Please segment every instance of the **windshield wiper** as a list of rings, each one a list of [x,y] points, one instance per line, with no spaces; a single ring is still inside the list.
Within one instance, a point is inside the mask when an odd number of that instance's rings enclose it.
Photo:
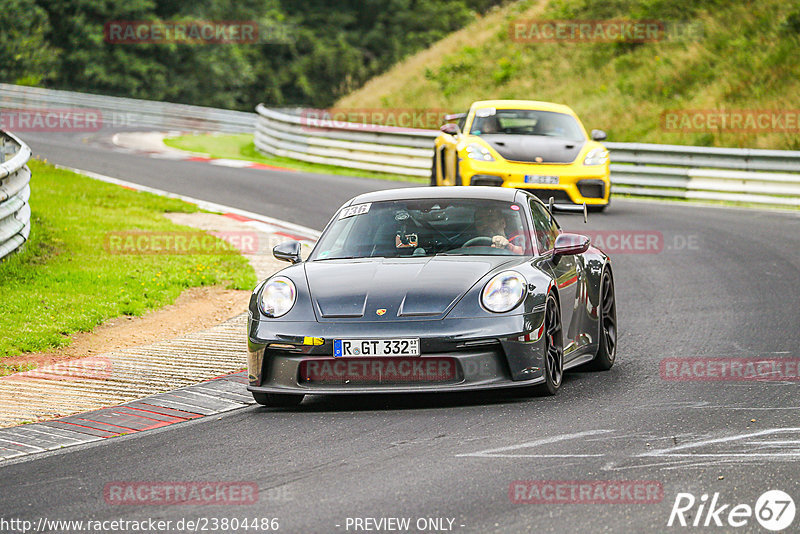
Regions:
[[[321,261],[336,260],[359,259],[385,259],[385,256],[339,256],[335,257],[316,258],[310,261]]]

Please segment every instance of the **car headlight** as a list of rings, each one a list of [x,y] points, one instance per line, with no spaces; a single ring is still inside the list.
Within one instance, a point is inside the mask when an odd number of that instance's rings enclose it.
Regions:
[[[584,161],[584,165],[601,165],[605,164],[608,160],[608,151],[602,148],[597,148],[588,152],[586,156]]]
[[[266,316],[274,318],[282,316],[289,312],[292,308],[296,299],[296,290],[295,286],[291,280],[285,277],[280,276],[272,279],[263,286],[260,297],[260,306],[261,310]]]
[[[500,313],[509,311],[516,307],[523,299],[525,295],[527,283],[524,277],[520,274],[514,271],[505,271],[495,276],[487,283],[482,292],[481,301],[484,307],[491,312]]]
[[[467,157],[471,159],[485,161],[495,161],[489,150],[484,146],[479,143],[472,143],[466,146]]]

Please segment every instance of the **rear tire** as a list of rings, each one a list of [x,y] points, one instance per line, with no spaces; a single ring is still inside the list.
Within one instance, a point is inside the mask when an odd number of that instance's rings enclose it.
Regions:
[[[293,407],[299,405],[302,401],[305,395],[301,394],[278,394],[270,393],[252,392],[253,398],[258,404],[269,407]]]
[[[587,365],[590,370],[602,371],[609,370],[615,362],[617,343],[617,319],[614,282],[609,270],[604,270],[601,280],[599,294],[598,312],[599,332],[599,345],[595,358]]]
[[[433,159],[431,173],[430,181],[429,186],[434,187],[438,186],[437,179],[436,162],[436,158],[434,155]]]

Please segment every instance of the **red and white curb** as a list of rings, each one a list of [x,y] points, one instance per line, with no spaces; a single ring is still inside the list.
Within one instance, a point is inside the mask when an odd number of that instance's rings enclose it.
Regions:
[[[133,132],[117,133],[112,136],[111,140],[116,150],[121,152],[146,155],[152,158],[184,161],[205,162],[213,165],[226,167],[277,171],[296,172],[296,169],[237,159],[213,158],[203,154],[186,151],[166,146],[163,141],[165,137],[172,137],[185,134],[177,132]]]
[[[246,373],[237,372],[167,392],[154,394],[116,406],[93,410],[48,421],[21,425],[0,429],[0,461],[12,459],[127,434],[149,430],[243,407],[254,404],[252,397],[246,390]],[[101,181],[138,191],[143,191],[192,203],[203,209],[214,212],[251,226],[256,230],[310,245],[318,238],[319,232],[310,228],[230,207],[132,183],[96,173],[68,167],[57,166]],[[200,332],[196,336],[207,336],[199,340],[189,337],[162,343],[183,342],[181,352],[205,347],[204,352],[210,351],[210,337],[231,337],[227,331],[234,327],[241,328],[239,321],[245,314],[207,331]],[[80,400],[91,394],[92,385],[79,385]],[[128,350],[151,351],[150,346]],[[223,344],[227,355],[231,354],[228,345]],[[217,333],[221,329],[227,332]]]
[[[115,407],[101,409],[44,422],[0,429],[0,461],[11,459],[153,429],[221,413],[255,404],[245,388],[247,381],[246,372],[242,371],[220,377],[194,385],[132,401]]]

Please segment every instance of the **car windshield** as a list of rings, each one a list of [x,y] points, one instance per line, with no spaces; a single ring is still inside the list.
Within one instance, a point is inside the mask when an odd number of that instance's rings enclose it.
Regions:
[[[531,251],[521,205],[502,201],[475,199],[427,199],[423,200],[401,200],[356,204],[342,209],[319,241],[308,261],[315,261],[351,258],[394,257],[414,257],[438,255],[529,255]]]
[[[578,140],[585,137],[576,120],[570,115],[555,112],[532,110],[482,108],[477,110],[469,132],[473,135],[505,134],[536,135],[558,137]]]

